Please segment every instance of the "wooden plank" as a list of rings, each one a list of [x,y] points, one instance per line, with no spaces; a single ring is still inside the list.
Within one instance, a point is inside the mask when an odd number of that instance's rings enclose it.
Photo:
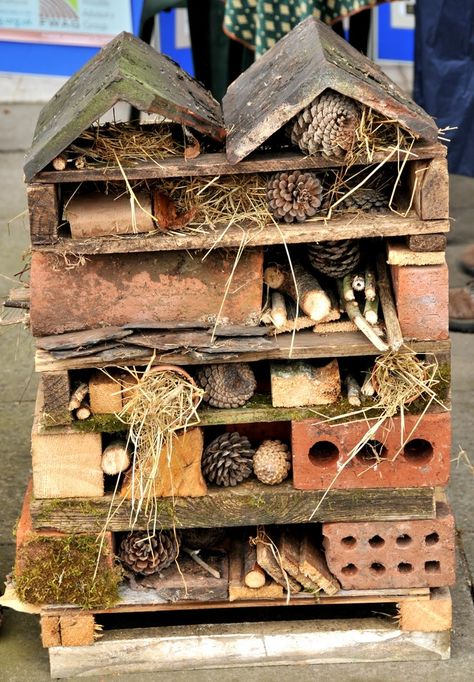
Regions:
[[[419,166],[427,165],[426,171],[423,174],[419,202],[420,200],[419,213],[420,217],[424,220],[443,219],[449,218],[449,180],[447,160],[442,158],[438,158],[432,160],[427,163],[419,162]]]
[[[213,355],[198,352],[154,354],[146,349],[120,348],[105,354],[97,354],[82,358],[56,359],[48,351],[36,350],[35,367],[37,372],[106,367],[111,365],[122,366],[134,363],[134,358],[139,357],[141,363],[191,365],[202,364],[207,361],[215,363],[228,362],[249,362],[267,359],[309,359],[354,356],[369,356],[378,355],[379,351],[359,332],[335,332],[328,335],[316,334],[311,331],[303,331],[296,334],[293,346],[291,334],[284,334],[276,336],[274,348],[269,350]],[[447,339],[440,341],[408,341],[407,346],[417,353],[432,353],[449,352],[451,342]]]
[[[44,252],[51,251],[58,254],[73,254],[82,255],[184,250],[208,250],[218,244],[220,248],[237,248],[241,245],[244,229],[247,246],[265,246],[284,243],[291,244],[308,243],[316,241],[387,237],[448,232],[451,224],[448,220],[420,220],[413,211],[405,219],[392,213],[384,214],[365,214],[357,215],[349,220],[345,216],[337,215],[330,219],[310,219],[302,223],[290,224],[281,224],[277,227],[271,222],[263,230],[248,228],[244,225],[220,226],[208,232],[185,232],[172,234],[128,235],[120,237],[105,237],[85,240],[62,238],[54,244],[44,244],[35,249]]]
[[[283,523],[312,523],[333,521],[423,519],[434,518],[433,488],[422,488],[330,490],[321,503],[324,491],[296,491],[288,481],[272,488],[251,480],[232,489],[213,487],[208,487],[208,494],[202,497],[178,497],[160,500],[156,521],[158,526],[168,527],[220,527]],[[33,499],[31,505],[34,529],[54,529],[67,532],[87,532],[101,530],[106,526],[109,531],[127,531],[130,525],[131,503],[117,497],[105,496],[96,498],[56,500],[54,505],[40,499]],[[146,529],[149,521],[145,514],[140,514],[136,522],[135,530]]]
[[[132,330],[126,330],[119,327],[110,326],[106,327],[75,332],[71,332],[40,337],[36,337],[36,347],[45,350],[66,350],[94,346],[103,343],[104,341],[119,340],[132,334]]]
[[[431,597],[429,601],[413,601],[407,602],[401,601],[399,607],[400,629],[404,631],[411,631],[434,632],[450,631],[452,627],[452,603],[450,591],[448,587],[436,588],[431,591]]]
[[[31,241],[33,245],[50,244],[56,241],[58,237],[58,228],[60,221],[58,195],[58,189],[56,185],[52,184],[46,184],[42,185],[27,185],[27,197],[29,217]]]
[[[326,159],[322,157],[308,157],[298,152],[290,151],[274,153],[254,153],[236,165],[229,163],[224,153],[201,154],[194,159],[186,159],[179,157],[173,157],[162,159],[159,164],[152,162],[142,162],[132,166],[123,165],[123,169],[128,180],[168,178],[175,177],[212,176],[230,174],[246,174],[260,172],[268,173],[287,170],[329,168],[344,165],[344,159]],[[34,182],[39,184],[48,183],[79,183],[87,181],[106,181],[117,180],[123,182],[123,174],[119,168],[109,166],[104,168],[68,169],[61,171],[42,171],[35,176]],[[411,158],[418,159],[445,158],[447,151],[445,145],[417,142],[412,149]],[[370,160],[360,157],[359,164],[379,163],[388,157],[387,152],[376,152]]]
[[[387,265],[409,266],[440,265],[446,262],[444,251],[413,251],[404,244],[388,242],[387,245]]]
[[[377,661],[444,660],[450,657],[450,633],[411,633],[399,631],[388,619],[368,618],[364,619],[307,621],[277,621],[237,624],[217,624],[174,626],[141,630],[106,632],[102,638],[89,647],[54,647],[49,650],[51,677],[58,678],[83,677],[164,671],[193,670],[215,668],[229,669],[248,666],[305,665]]]

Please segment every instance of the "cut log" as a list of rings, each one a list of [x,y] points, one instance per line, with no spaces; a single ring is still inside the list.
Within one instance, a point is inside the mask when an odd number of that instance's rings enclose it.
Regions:
[[[61,171],[66,169],[67,163],[67,158],[64,154],[60,154],[52,160],[52,165],[55,170]]]
[[[143,470],[136,466],[134,471],[129,470],[125,476],[120,495],[128,499],[141,497],[142,493],[140,491],[146,481],[153,475],[152,491],[155,497],[196,497],[205,496],[207,492],[207,487],[201,472],[201,460],[203,449],[203,437],[202,430],[197,427],[180,433],[173,436],[171,452],[167,451],[166,447],[161,451],[157,465],[153,468],[150,461],[150,470]]]
[[[126,442],[122,440],[114,440],[103,450],[101,461],[101,467],[104,473],[108,475],[116,475],[123,472],[129,468],[131,461],[131,454]]]
[[[91,415],[91,411],[89,407],[84,401],[76,411],[75,415],[78,420],[82,421],[88,419]]]
[[[335,359],[322,366],[318,366],[304,361],[295,361],[275,363],[270,364],[272,401],[273,407],[296,407],[310,405],[323,405],[335,403],[340,395],[341,387],[338,361]]]
[[[65,219],[69,222],[72,239],[88,238],[121,234],[143,233],[152,231],[156,228],[152,215],[152,207],[150,194],[140,191],[136,195],[138,204],[134,200],[133,213],[130,194],[125,193],[117,197],[96,192],[91,193],[76,195],[68,201],[64,209]]]
[[[293,300],[297,301],[299,296],[299,306],[311,319],[317,322],[328,316],[332,307],[330,298],[313,275],[304,269],[300,262],[295,261],[293,265],[294,279],[290,268],[285,268],[277,265],[267,267],[264,273],[264,281],[270,288],[278,290],[290,296]]]
[[[352,374],[348,374],[345,381],[346,385],[347,395],[347,399],[350,405],[357,407],[361,407],[360,392],[360,386]]]
[[[287,322],[287,311],[284,297],[280,292],[274,291],[271,295],[271,310],[270,317],[272,322],[278,329],[284,326]]]
[[[377,256],[376,262],[377,266],[377,279],[379,295],[381,305],[386,329],[387,339],[390,349],[397,350],[403,345],[404,341],[394,301],[387,267],[384,255],[380,253]]]
[[[266,580],[266,576],[265,572],[257,562],[257,555],[256,546],[248,542],[244,542],[244,581],[246,586],[253,589],[262,588],[265,584]]]
[[[248,541],[242,532],[237,532],[231,543],[229,559],[229,601],[235,601],[263,599],[283,599],[283,587],[267,576],[265,583],[262,587],[256,588],[246,586],[245,581],[244,546]]]

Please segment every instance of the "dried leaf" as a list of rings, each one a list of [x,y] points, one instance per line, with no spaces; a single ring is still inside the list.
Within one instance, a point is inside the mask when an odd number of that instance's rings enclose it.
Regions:
[[[185,160],[191,160],[195,158],[200,155],[201,151],[200,144],[198,140],[187,128],[183,126],[183,130],[185,139],[185,145],[184,156]]]
[[[177,229],[181,229],[189,223],[195,215],[196,209],[193,207],[187,211],[178,215],[176,205],[170,197],[156,190],[153,195],[153,210],[157,223],[158,228],[162,231],[167,231],[172,228]]]

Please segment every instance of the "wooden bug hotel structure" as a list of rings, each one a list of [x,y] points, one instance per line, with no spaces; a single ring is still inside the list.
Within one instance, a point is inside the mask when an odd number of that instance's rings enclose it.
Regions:
[[[452,609],[449,587],[454,581],[454,521],[443,493],[450,467],[449,355],[445,234],[449,230],[447,165],[434,122],[371,63],[318,21],[308,18],[230,85],[221,107],[177,66],[128,34],[119,35],[63,87],[42,112],[25,166],[32,243],[30,294],[14,294],[6,304],[29,298],[29,322],[35,342],[40,385],[32,439],[32,478],[17,533],[17,561],[9,590],[39,614],[54,677],[88,672],[216,667],[238,651],[238,664],[448,658]],[[204,641],[227,641],[210,661],[191,625],[154,630],[134,642],[134,653],[121,658],[128,637],[94,640],[102,616],[120,612],[186,612],[203,609],[203,622],[212,622],[212,613],[228,608],[228,626],[210,625]],[[354,635],[363,630],[365,644],[347,645],[347,621],[318,620],[319,611],[341,605],[362,611],[366,604],[383,604],[400,619],[368,616],[350,621]],[[165,118],[161,123],[93,125],[117,100]],[[269,623],[240,624],[236,607],[287,606],[277,645]],[[292,605],[314,610],[314,620],[294,621]],[[193,659],[181,646],[185,634]]]

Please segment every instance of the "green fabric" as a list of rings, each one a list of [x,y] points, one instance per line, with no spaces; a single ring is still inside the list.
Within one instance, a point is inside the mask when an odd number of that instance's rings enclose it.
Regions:
[[[225,9],[224,26],[226,33],[250,47],[255,48],[256,56],[260,56],[299,23],[308,17],[313,16],[329,24],[367,7],[373,7],[381,0],[227,0]]]

